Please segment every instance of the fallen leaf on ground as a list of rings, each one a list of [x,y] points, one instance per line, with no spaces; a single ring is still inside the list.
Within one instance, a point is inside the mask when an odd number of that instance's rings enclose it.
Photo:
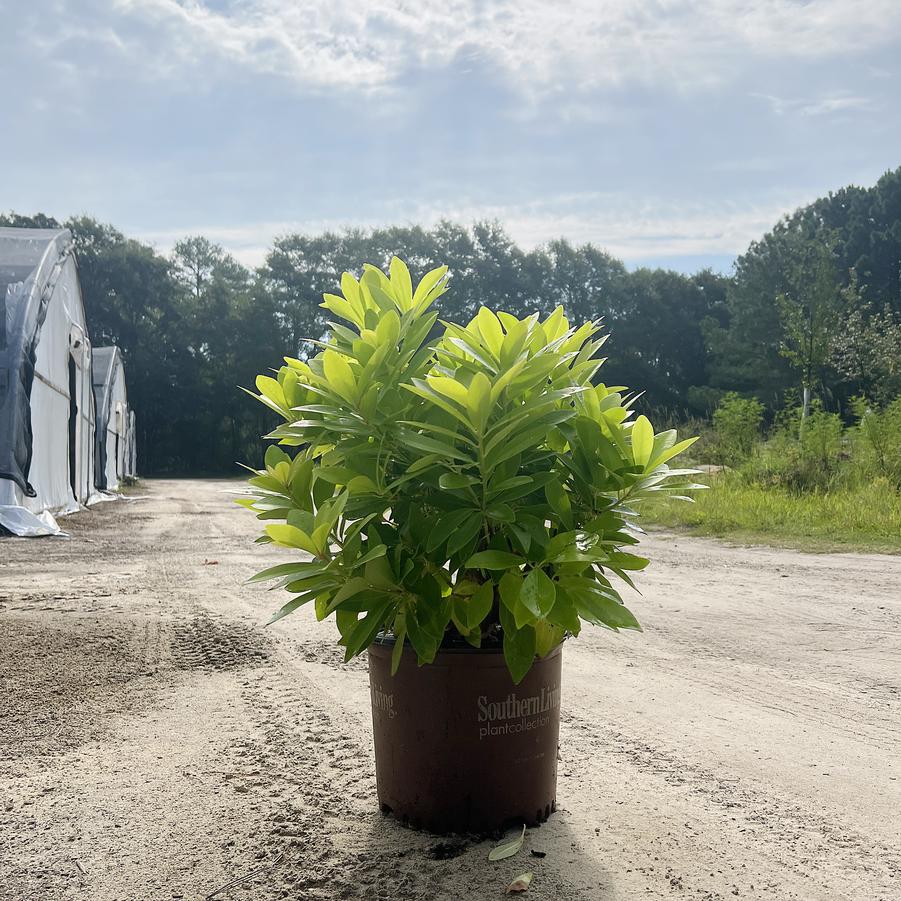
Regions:
[[[497,861],[505,859],[514,855],[521,849],[524,839],[526,828],[524,824],[521,834],[512,839],[502,842],[492,849],[488,856],[489,861]]]
[[[505,894],[518,893],[522,893],[527,891],[533,877],[533,872],[526,872],[517,877],[513,881],[505,890]]]

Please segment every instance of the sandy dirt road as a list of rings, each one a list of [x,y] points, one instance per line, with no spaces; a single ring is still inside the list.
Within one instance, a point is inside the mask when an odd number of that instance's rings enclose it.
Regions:
[[[530,833],[518,858],[489,865],[489,842],[444,841],[405,829],[376,811],[366,663],[342,664],[331,627],[300,613],[265,631],[261,626],[279,598],[241,581],[285,552],[252,546],[257,523],[225,493],[237,483],[163,480],[146,485],[146,499],[106,504],[66,521],[72,540],[0,540],[0,896],[4,899],[198,899],[256,867],[260,873],[216,898],[375,899],[482,899],[500,897],[509,879],[528,869],[536,874],[527,898],[597,901],[644,898],[892,901],[901,897],[901,558],[859,555],[811,555],[656,534],[648,540],[655,559],[632,606],[646,626],[644,636],[589,630],[565,648],[558,814]]]

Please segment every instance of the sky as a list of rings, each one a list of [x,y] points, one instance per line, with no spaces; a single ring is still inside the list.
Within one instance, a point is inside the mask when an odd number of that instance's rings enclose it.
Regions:
[[[65,216],[86,212],[166,251],[182,236],[204,233],[251,266],[261,262],[274,236],[332,228],[498,219],[525,248],[559,237],[599,245],[630,264],[729,271],[732,261],[784,214],[846,184],[871,185],[884,171],[901,166],[901,1],[885,0],[374,0],[0,0],[0,209]]]

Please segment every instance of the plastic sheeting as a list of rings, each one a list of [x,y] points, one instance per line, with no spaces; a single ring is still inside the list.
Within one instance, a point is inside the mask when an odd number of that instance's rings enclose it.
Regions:
[[[34,537],[53,536],[68,537],[66,533],[61,530],[57,522],[49,511],[44,511],[39,514],[33,513],[20,506],[1,505],[0,510],[0,521],[6,530],[19,537]]]
[[[126,465],[125,476],[133,478],[137,477],[137,437],[135,412],[129,409],[129,423],[126,452]]]
[[[71,236],[68,230],[0,229],[0,299],[3,303],[0,333],[0,524],[15,534],[31,534],[40,527],[20,511],[29,512],[50,531],[55,523],[51,514],[64,514],[77,509],[94,494],[94,407],[91,353]]]
[[[119,347],[112,346],[93,349],[93,383],[96,411],[95,482],[98,488],[114,491],[126,477],[134,475],[133,462],[133,441],[130,434],[134,424],[134,415],[128,409],[124,368]]]

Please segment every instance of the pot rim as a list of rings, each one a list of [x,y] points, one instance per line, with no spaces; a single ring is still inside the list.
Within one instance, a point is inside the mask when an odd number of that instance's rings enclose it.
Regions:
[[[484,654],[503,655],[503,647],[482,647],[476,648],[469,645],[465,645],[457,647],[439,647],[436,657],[443,654],[457,654],[470,655]],[[393,648],[396,644],[396,637],[389,633],[379,631],[368,650]],[[568,632],[560,642],[543,657],[538,659],[545,660],[555,655],[561,651],[564,643],[569,636]],[[405,648],[415,653],[408,639],[404,639]]]

